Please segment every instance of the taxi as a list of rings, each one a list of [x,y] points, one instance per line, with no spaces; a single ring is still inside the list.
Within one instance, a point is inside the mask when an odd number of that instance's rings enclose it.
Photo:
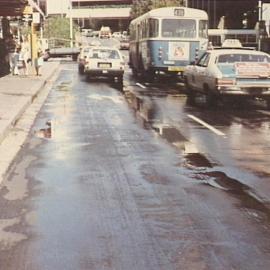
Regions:
[[[184,72],[184,77],[186,88],[188,98],[193,102],[197,92],[206,96],[206,102],[210,105],[215,105],[218,101],[226,97],[234,98],[240,100],[248,99],[257,97],[265,100],[269,110],[270,108],[270,56],[266,53],[245,48],[244,48],[239,45],[232,48],[225,43],[221,48],[212,49],[205,52],[197,62],[192,65],[187,66]]]
[[[95,77],[106,77],[113,80],[117,77],[117,82],[122,85],[123,83],[123,79],[125,64],[124,58],[123,57],[119,50],[112,47],[105,47],[102,46],[98,47],[92,47],[89,52],[86,58],[84,71],[88,78]]]

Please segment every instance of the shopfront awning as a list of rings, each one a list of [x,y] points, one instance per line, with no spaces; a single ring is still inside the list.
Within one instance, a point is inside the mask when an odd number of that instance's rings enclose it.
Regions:
[[[24,9],[28,2],[27,0],[0,0],[0,16],[18,16],[22,15]]]

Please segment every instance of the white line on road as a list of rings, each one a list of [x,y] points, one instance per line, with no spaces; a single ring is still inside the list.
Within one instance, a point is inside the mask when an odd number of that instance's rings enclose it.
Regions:
[[[265,111],[261,110],[258,110],[256,111],[266,115],[270,115],[270,112]]]
[[[136,83],[136,85],[144,89],[147,88],[145,86],[139,83]]]
[[[188,117],[199,123],[215,133],[216,134],[220,136],[226,136],[226,134],[225,134],[219,130],[208,124],[202,120],[198,118],[193,115],[190,115],[189,113]]]

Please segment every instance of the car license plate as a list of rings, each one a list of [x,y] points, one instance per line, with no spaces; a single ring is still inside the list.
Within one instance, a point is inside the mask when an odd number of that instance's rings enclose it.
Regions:
[[[184,67],[170,66],[168,67],[168,71],[175,71],[179,72],[184,71]]]
[[[111,64],[109,63],[99,63],[99,68],[110,68],[111,66]]]
[[[103,75],[104,74],[108,73],[108,71],[106,70],[102,70]]]

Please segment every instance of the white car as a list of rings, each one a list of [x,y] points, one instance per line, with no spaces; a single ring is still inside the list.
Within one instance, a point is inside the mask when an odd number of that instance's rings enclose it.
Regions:
[[[206,95],[206,100],[209,105],[215,105],[219,99],[226,97],[233,98],[240,100],[248,99],[257,97],[262,98],[266,101],[268,109],[270,106],[270,56],[263,52],[241,48],[234,49],[224,48],[206,51],[195,64],[187,66],[184,72],[184,76],[188,98],[192,103],[197,92]]]
[[[82,47],[80,53],[78,57],[78,71],[80,74],[84,74],[85,62],[88,54],[90,50],[91,46],[84,46],[86,47]]]
[[[117,83],[123,84],[123,77],[125,65],[124,59],[122,55],[119,50],[114,48],[108,47],[92,47],[89,52],[87,56],[84,70],[88,77],[107,77],[112,79],[117,78]]]
[[[112,37],[115,38],[120,39],[122,36],[121,32],[113,32]]]

